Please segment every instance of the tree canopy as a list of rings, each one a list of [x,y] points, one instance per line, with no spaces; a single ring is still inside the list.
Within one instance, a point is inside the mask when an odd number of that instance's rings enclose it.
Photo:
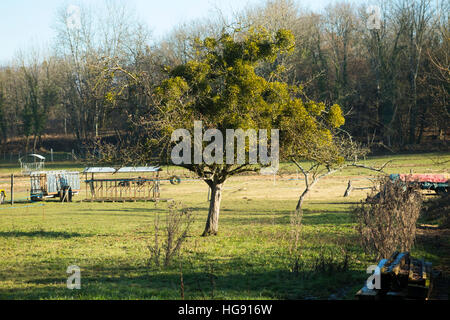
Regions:
[[[163,145],[168,147],[164,150],[168,153],[177,141],[173,141],[172,134],[178,129],[186,129],[193,137],[195,134],[194,121],[203,121],[202,133],[209,129],[218,129],[224,136],[227,130],[265,130],[270,133],[272,129],[279,130],[279,148],[284,155],[318,160],[330,164],[341,160],[337,155],[330,156],[334,148],[333,130],[345,123],[341,108],[337,104],[327,107],[325,103],[313,101],[305,97],[302,86],[291,85],[281,80],[275,74],[280,68],[274,67],[274,73],[265,78],[259,68],[264,64],[276,64],[279,57],[291,54],[295,48],[294,38],[291,32],[283,29],[273,32],[262,29],[252,29],[243,33],[239,29],[229,33],[225,32],[216,38],[195,39],[195,56],[186,62],[172,67],[166,67],[167,76],[157,86],[149,88],[153,97],[154,107],[151,116],[141,118],[139,127],[147,126],[149,130],[158,132],[158,139],[154,139],[154,134],[146,134],[147,143],[138,144],[139,153],[148,154],[150,149]],[[204,235],[217,234],[222,186],[228,177],[241,172],[258,170],[262,164],[251,163],[248,153],[243,163],[183,163],[182,166],[194,172],[208,184],[212,192],[209,214]],[[245,142],[245,150],[250,151],[250,136]],[[202,139],[202,147],[207,147],[207,142],[212,140]],[[195,149],[194,142],[189,140],[192,145],[189,151]],[[232,148],[233,159],[238,151]],[[134,82],[139,76],[131,76]],[[224,149],[225,156],[231,151]],[[275,142],[270,140],[271,147]]]

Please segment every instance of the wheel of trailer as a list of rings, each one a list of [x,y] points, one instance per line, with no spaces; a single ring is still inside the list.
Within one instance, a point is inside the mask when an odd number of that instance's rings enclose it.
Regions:
[[[444,196],[448,194],[448,188],[439,187],[435,189],[436,194],[438,194],[440,196]]]
[[[70,187],[67,192],[67,198],[68,202],[72,202],[73,194],[72,190]]]
[[[4,192],[2,191],[0,194],[0,204],[4,204],[5,200],[6,197]]]
[[[181,178],[177,176],[172,176],[169,180],[172,185],[177,185],[181,183]]]
[[[65,188],[59,192],[60,196],[60,201],[63,202],[68,202],[68,191],[67,187],[63,187]]]

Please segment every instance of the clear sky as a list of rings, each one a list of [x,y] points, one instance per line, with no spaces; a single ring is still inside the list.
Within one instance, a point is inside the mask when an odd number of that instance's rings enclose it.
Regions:
[[[77,5],[81,3],[92,3],[99,0],[0,0],[0,64],[11,59],[17,50],[33,47],[42,48],[50,44],[55,34],[51,24],[55,23],[56,9],[68,6],[72,4]],[[263,0],[127,0],[131,5],[135,7],[139,17],[148,24],[153,31],[154,36],[158,37],[169,31],[178,24],[192,19],[205,17],[216,7],[220,8],[226,14],[239,10],[247,6],[263,2]],[[301,5],[316,10],[320,10],[327,4],[337,0],[299,0]]]

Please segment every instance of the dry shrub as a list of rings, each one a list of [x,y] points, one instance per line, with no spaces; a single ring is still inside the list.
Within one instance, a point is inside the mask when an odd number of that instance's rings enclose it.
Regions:
[[[308,276],[304,272],[311,272],[311,274],[332,274],[335,272],[344,272],[348,271],[351,260],[351,256],[349,248],[350,246],[347,240],[342,238],[332,240],[328,239],[324,239],[318,236],[308,241],[314,243],[317,249],[317,254],[310,259],[306,259],[303,255],[302,244],[304,240],[302,233],[303,210],[292,212],[290,219],[290,233],[288,245],[289,260],[289,266],[290,272],[297,276],[302,275],[302,277]]]
[[[388,258],[397,250],[404,251],[409,251],[414,243],[416,231],[416,224],[421,210],[422,202],[422,198],[418,190],[414,185],[399,180],[392,182],[388,177],[384,177],[378,180],[378,193],[374,192],[367,197],[366,201],[362,203],[354,209],[354,214],[357,221],[357,227],[364,250],[369,254],[374,254],[377,259]]]
[[[347,247],[341,246],[336,243],[337,247],[320,246],[317,256],[313,257],[312,264],[312,270],[315,272],[327,274],[331,275],[332,274],[346,272],[349,270],[349,266],[351,261],[351,257],[350,252]]]
[[[190,210],[183,208],[181,204],[173,202],[169,204],[169,210],[165,217],[162,228],[160,225],[160,219],[159,215],[155,217],[154,232],[154,236],[153,243],[148,246],[151,255],[150,258],[150,263],[153,262],[156,267],[160,267],[162,261],[165,268],[168,267],[173,259],[180,251],[182,246],[186,239],[191,226],[193,222],[193,216]]]

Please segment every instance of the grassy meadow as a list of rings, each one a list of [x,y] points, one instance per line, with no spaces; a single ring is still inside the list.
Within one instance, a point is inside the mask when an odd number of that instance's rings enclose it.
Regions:
[[[292,233],[290,217],[303,186],[302,177],[291,164],[283,164],[278,177],[253,175],[233,177],[226,182],[221,209],[219,236],[213,237],[201,237],[208,210],[207,187],[204,182],[192,180],[188,174],[176,168],[163,168],[171,174],[178,174],[187,179],[176,187],[164,181],[161,188],[161,197],[173,199],[192,209],[195,221],[180,255],[169,268],[157,268],[149,262],[150,254],[148,247],[152,243],[155,217],[162,217],[168,210],[168,202],[97,203],[79,202],[86,197],[84,187],[73,203],[61,203],[54,201],[26,204],[28,178],[16,178],[16,199],[21,200],[13,206],[7,204],[0,206],[0,299],[181,299],[181,273],[183,278],[185,299],[352,299],[367,277],[366,268],[375,261],[361,249],[350,212],[355,205],[366,196],[368,190],[356,190],[347,198],[342,198],[350,178],[357,187],[370,186],[373,173],[363,169],[348,169],[321,180],[306,200],[301,233],[300,252],[301,256],[295,272],[293,255],[289,251]],[[450,158],[448,154],[400,155],[368,158],[364,164],[378,166],[389,160],[394,160],[385,170],[390,173],[441,173],[449,175],[447,162]],[[448,262],[449,252],[418,239],[411,255],[425,258],[439,267]],[[81,267],[81,290],[66,289],[67,269],[71,264]],[[2,162],[0,166],[0,189],[5,188],[9,194],[9,175],[20,171],[16,163]],[[83,164],[60,162],[47,165],[48,170],[55,169],[82,170]]]

